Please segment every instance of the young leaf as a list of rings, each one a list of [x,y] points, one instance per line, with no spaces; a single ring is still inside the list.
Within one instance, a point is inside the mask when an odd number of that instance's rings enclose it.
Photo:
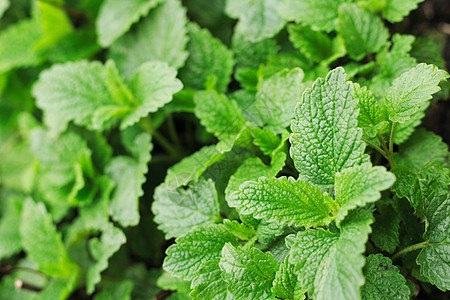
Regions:
[[[366,282],[361,290],[361,299],[366,300],[394,299],[405,300],[410,299],[410,291],[405,279],[400,273],[399,269],[395,266],[394,266],[389,258],[385,257],[381,254],[371,254],[366,259],[366,264],[363,269],[363,272],[366,279]]]
[[[269,252],[264,253],[259,249],[252,247],[248,250],[241,247],[236,248],[232,245],[228,243],[223,247],[222,253],[222,257],[219,264],[222,271],[224,280],[228,283],[228,290],[233,294],[236,299],[266,299],[272,295],[271,289],[273,280],[278,269],[278,263]]]
[[[199,270],[193,279],[191,285],[192,292],[190,294],[194,300],[210,299],[211,300],[230,300],[234,299],[233,295],[227,290],[227,284],[222,277],[222,272],[219,266],[220,258],[216,259],[208,262]]]
[[[221,224],[215,224],[204,227],[195,227],[185,235],[177,238],[176,243],[168,248],[166,252],[167,256],[164,261],[163,266],[164,269],[170,272],[175,276],[190,280],[194,278],[196,272],[203,267],[206,262],[220,257],[223,246],[227,243],[237,244],[237,238],[232,234]]]
[[[335,198],[340,207],[335,216],[336,223],[339,224],[344,218],[347,215],[348,211],[359,206],[363,206],[369,203],[377,201],[381,196],[380,192],[390,187],[395,182],[395,176],[384,168],[386,167],[378,166],[372,166],[371,163],[364,163],[364,164],[346,169],[336,174],[335,187]]]
[[[333,185],[335,173],[352,166],[368,161],[368,156],[364,154],[365,144],[361,139],[363,129],[357,128],[358,111],[356,107],[359,100],[354,96],[353,83],[344,81],[346,75],[343,69],[339,67],[329,72],[325,79],[320,78],[313,84],[312,88],[305,91],[295,111],[295,115],[291,125],[292,132],[290,140],[292,146],[290,152],[296,168],[304,179],[314,184],[321,185]]]
[[[329,32],[335,29],[335,22],[338,17],[338,8],[342,3],[351,2],[348,0],[284,0],[280,6],[278,11],[283,18],[288,21],[293,21],[316,27],[322,30]]]
[[[394,122],[404,123],[416,112],[420,109],[422,103],[431,99],[433,94],[440,90],[439,84],[441,80],[445,80],[449,78],[449,74],[445,71],[439,69],[435,66],[422,63],[414,68],[404,73],[398,78],[394,82],[387,92],[385,98],[386,106],[389,113],[390,120]]]
[[[389,37],[389,32],[380,19],[373,13],[360,7],[356,4],[344,4],[339,7],[339,20],[337,24],[337,29],[339,33],[343,37],[347,51],[350,57],[356,60],[360,60],[370,53],[378,52],[386,43]]]
[[[248,40],[241,34],[234,33],[232,39],[232,49],[236,62],[236,68],[243,68],[258,69],[260,65],[265,63],[277,53],[279,49],[279,47],[274,39],[265,39],[261,41],[254,43]]]
[[[277,298],[286,299],[290,299],[301,300],[305,298],[305,290],[302,289],[297,280],[297,275],[294,273],[295,265],[289,263],[289,254],[281,264],[277,272],[273,283],[272,292]]]
[[[166,233],[166,239],[183,235],[187,233],[194,227],[198,225],[203,226],[214,223],[219,215],[219,205],[216,190],[214,184],[211,180],[206,181],[202,179],[195,183],[191,184],[187,190],[181,187],[173,190],[164,184],[160,186],[156,189],[152,206],[152,211],[155,216],[155,222],[159,224],[158,228]]]
[[[231,79],[234,63],[233,56],[230,50],[219,40],[213,37],[207,29],[202,29],[193,23],[188,26],[190,39],[188,46],[189,56],[184,67],[180,71],[180,77],[185,87],[199,90],[204,89],[206,84],[211,84],[211,81],[215,83],[215,87],[218,92],[225,92]]]
[[[417,264],[420,265],[420,271],[422,275],[444,292],[450,289],[450,280],[448,274],[450,274],[450,238],[449,234],[450,228],[449,212],[450,204],[450,196],[448,193],[444,194],[436,194],[423,200],[425,209],[424,214],[429,224],[426,231],[426,241],[425,248],[421,250],[417,259]]]
[[[160,61],[165,62],[173,68],[178,69],[183,66],[188,54],[185,49],[188,40],[186,27],[187,23],[186,11],[181,5],[179,0],[166,0],[162,4],[151,11],[147,17],[137,24],[136,30],[129,32],[112,44],[109,55],[116,63],[120,71],[124,74],[126,78],[130,78],[141,65],[148,61]]]
[[[368,136],[372,138],[376,136],[377,132],[387,121],[382,116],[380,108],[371,91],[368,90],[367,87],[362,87],[358,83],[354,83],[355,97],[359,99],[357,108],[359,108],[358,122],[358,126],[364,129],[364,133]]]
[[[257,219],[264,219],[270,222],[278,222],[289,225],[295,223],[296,226],[315,227],[329,224],[333,218],[330,214],[335,212],[337,206],[333,199],[319,188],[301,180],[297,181],[291,177],[273,178],[271,179],[263,177],[256,182],[249,181],[242,185],[239,191],[231,195],[228,201],[230,206],[238,208],[239,212],[246,215],[251,214]]]
[[[217,147],[222,148],[231,149],[234,143],[238,138],[245,127],[246,121],[239,108],[233,100],[229,100],[226,96],[213,91],[201,91],[196,93],[194,98],[195,106],[195,114],[200,120],[201,124],[205,127],[208,132],[212,133],[220,140],[223,147]]]
[[[225,11],[231,17],[240,19],[236,26],[235,32],[242,35],[246,39],[252,42],[257,42],[267,38],[273,37],[276,34],[284,27],[285,21],[276,13],[281,0],[227,0]]]
[[[126,32],[130,28],[132,24],[138,21],[141,16],[145,15],[154,7],[159,4],[163,0],[139,0],[133,1],[105,0],[102,5],[98,16],[96,20],[96,31],[98,35],[98,42],[104,47],[111,45],[115,40]]]
[[[334,233],[321,229],[310,229],[298,233],[291,249],[289,262],[295,265],[295,272],[298,276],[298,280],[301,287],[307,291],[309,296],[317,300],[334,299],[359,299],[360,295],[360,289],[364,282],[362,271],[364,264],[364,257],[362,254],[365,250],[365,246],[371,229],[370,225],[373,219],[370,213],[366,211],[359,211],[348,216],[341,224],[341,233]]]
[[[22,250],[22,245],[20,233],[20,228],[18,225],[21,221],[21,216],[24,199],[19,196],[13,195],[9,197],[2,196],[2,216],[0,220],[0,244],[2,245],[0,248],[0,259],[8,258]]]
[[[418,3],[425,1],[423,0],[387,0],[384,7],[382,11],[383,17],[392,23],[398,22],[402,21],[404,17],[408,15],[410,11],[414,10],[418,7]]]

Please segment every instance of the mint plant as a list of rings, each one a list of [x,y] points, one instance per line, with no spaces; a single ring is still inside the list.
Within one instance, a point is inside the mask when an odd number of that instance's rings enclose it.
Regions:
[[[52,1],[42,0],[18,1],[0,0],[0,205],[0,299],[282,299],[441,299],[450,288],[449,146],[422,124],[428,108],[449,97],[450,87],[438,35],[428,30],[424,36],[413,36],[404,19],[421,17],[414,11],[422,0],[218,0]]]

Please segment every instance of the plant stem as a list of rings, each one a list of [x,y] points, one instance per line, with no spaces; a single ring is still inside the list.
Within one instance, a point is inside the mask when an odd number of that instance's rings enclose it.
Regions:
[[[377,137],[381,145],[381,146],[385,153],[385,156],[389,163],[391,168],[395,167],[395,163],[393,157],[393,153],[391,152],[390,151],[386,145],[386,143],[383,137],[379,134],[377,134]]]
[[[176,129],[173,118],[171,113],[170,112],[167,116],[167,120],[169,132],[170,136],[172,140],[175,144],[178,149],[182,148],[181,147],[181,143],[176,131]]]
[[[393,122],[392,124],[390,136],[389,143],[389,150],[392,155],[393,155],[393,151],[394,137],[395,131],[397,124],[397,122]]]
[[[393,261],[397,259],[401,256],[407,253],[423,248],[431,245],[432,244],[427,241],[411,245],[401,250],[392,256],[392,259]]]
[[[362,138],[363,141],[370,146],[380,153],[380,154],[388,160],[388,157],[386,155],[384,150],[382,149],[377,145],[371,141],[364,138]]]
[[[180,157],[180,154],[177,149],[173,147],[167,139],[154,129],[152,122],[149,116],[148,118],[141,119],[139,122],[139,126],[152,135],[152,136],[166,151],[170,153],[170,155],[176,158]]]

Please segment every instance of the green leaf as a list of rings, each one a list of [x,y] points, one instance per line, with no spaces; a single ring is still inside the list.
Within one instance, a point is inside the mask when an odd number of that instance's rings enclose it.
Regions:
[[[6,10],[8,9],[10,5],[10,1],[8,0],[0,0],[0,20]]]
[[[381,254],[371,254],[366,259],[366,264],[364,267],[363,272],[366,279],[366,282],[362,288],[361,293],[361,298],[364,300],[377,300],[386,299],[384,300],[393,299],[406,300],[410,299],[410,291],[405,279],[400,273],[399,269],[395,266],[394,266],[389,258],[385,257]]]
[[[219,266],[220,257],[216,259],[208,262],[201,268],[193,279],[191,285],[192,292],[190,294],[194,300],[210,299],[211,300],[231,300],[235,298],[227,289],[227,284],[222,278],[222,272]]]
[[[20,224],[20,234],[23,247],[29,258],[36,262],[40,271],[47,275],[53,277],[66,279],[76,277],[80,274],[80,269],[70,258],[62,242],[61,237],[52,221],[51,217],[47,212],[43,203],[34,203],[31,199],[27,199],[23,205],[22,214],[22,218]]]
[[[367,87],[362,87],[356,83],[354,85],[355,95],[359,100],[357,108],[359,108],[358,123],[358,127],[363,128],[365,134],[370,137],[375,137],[377,133],[383,126],[387,122],[382,116],[380,108],[371,91],[368,90]]]
[[[406,142],[400,146],[398,151],[394,156],[396,163],[407,166],[416,172],[421,169],[427,164],[433,162],[439,164],[444,165],[449,156],[448,147],[442,140],[442,138],[420,127]]]
[[[417,126],[421,125],[421,121],[425,116],[425,111],[429,106],[430,102],[424,102],[420,107],[418,111],[411,115],[410,119],[403,123],[398,123],[394,134],[394,143],[398,145],[399,145],[403,143],[408,140],[408,139],[415,130]]]
[[[330,196],[319,188],[301,180],[296,181],[293,177],[272,178],[272,179],[261,177],[257,182],[249,181],[242,185],[238,191],[231,195],[228,201],[230,206],[238,208],[239,212],[246,215],[252,214],[255,219],[264,219],[270,222],[278,222],[289,225],[293,223],[297,226],[313,227],[325,225],[329,224],[333,218],[330,214],[334,212],[337,208],[336,204]]]
[[[228,290],[234,295],[236,299],[266,299],[272,295],[271,289],[273,280],[278,269],[278,262],[275,260],[270,252],[263,253],[262,251],[256,248],[245,249],[241,247],[236,248],[227,242],[223,248],[222,253],[222,257],[219,264],[222,271],[224,280],[228,283]]]
[[[318,78],[311,88],[305,91],[295,111],[295,115],[291,125],[292,134],[290,138],[291,146],[290,152],[296,168],[299,172],[301,177],[314,184],[321,185],[333,185],[335,174],[344,169],[368,161],[368,156],[364,154],[365,144],[361,139],[363,129],[357,128],[358,111],[356,108],[359,100],[354,96],[353,83],[344,81],[346,75],[343,69],[339,67],[329,72],[325,79]]]
[[[371,239],[375,245],[382,250],[392,254],[399,245],[400,244],[399,237],[400,218],[398,214],[393,207],[382,202],[377,204],[377,209],[378,213],[375,214],[375,221],[372,226],[372,230]]]
[[[145,175],[148,170],[147,165],[151,158],[150,153],[153,147],[150,135],[141,131],[133,139],[138,152],[137,158],[132,158],[128,156],[117,156],[113,158],[105,168],[105,173],[116,183],[116,187],[111,198],[110,207],[110,211],[112,218],[124,227],[137,225],[140,219],[139,210],[139,199],[144,193],[142,189],[142,185],[146,179]]]
[[[171,246],[166,250],[167,256],[164,261],[163,266],[164,269],[170,272],[175,276],[190,280],[194,278],[196,272],[203,267],[206,262],[213,260],[221,256],[221,252],[224,245],[229,242],[233,244],[237,244],[237,238],[231,233],[221,224],[216,224],[203,227],[195,227],[185,235],[177,238],[174,245]]]
[[[227,98],[226,96],[211,90],[212,91],[201,91],[196,93],[194,97],[195,107],[195,115],[200,119],[200,123],[205,127],[207,131],[214,134],[221,142],[218,146],[218,150],[223,148],[227,149],[231,149],[235,141],[237,140],[244,129],[246,124],[246,120],[238,106],[234,101]]]
[[[154,200],[152,206],[152,211],[155,216],[154,221],[159,224],[158,228],[166,233],[166,239],[183,235],[187,233],[196,226],[203,226],[214,223],[219,216],[219,208],[218,197],[213,180],[207,180],[201,179],[196,183],[190,184],[187,190],[182,187],[173,190],[164,184],[159,186],[155,191]]]
[[[262,152],[266,155],[271,155],[281,147],[283,147],[285,143],[289,136],[289,134],[286,130],[282,134],[282,139],[267,127],[261,128],[252,128],[253,143],[260,148]]]
[[[246,40],[244,36],[235,32],[232,38],[232,50],[236,61],[236,65],[238,68],[243,68],[258,69],[260,65],[265,63],[277,53],[279,49],[279,47],[274,39],[265,39],[255,43]]]
[[[431,99],[433,94],[440,90],[439,84],[441,80],[445,80],[449,78],[449,74],[445,71],[439,69],[435,66],[422,63],[414,68],[404,73],[398,78],[394,82],[392,87],[390,87],[386,94],[385,100],[389,115],[390,120],[394,122],[404,123],[416,112],[420,109],[422,103]]]
[[[435,285],[444,292],[450,289],[450,279],[448,275],[450,274],[450,222],[449,217],[450,199],[448,191],[446,194],[436,194],[424,199],[424,214],[429,224],[426,230],[425,236],[427,241],[427,247],[421,250],[417,259],[417,263],[420,267],[421,274],[427,278],[431,283]]]
[[[251,105],[256,113],[258,114],[258,118],[264,123],[264,126],[276,133],[281,133],[289,125],[294,113],[295,108],[300,99],[300,95],[307,86],[302,82],[305,74],[299,67],[291,70],[286,69],[277,73],[266,79],[258,86],[255,100]]]
[[[274,36],[284,27],[285,21],[276,13],[280,3],[280,0],[227,0],[225,11],[231,17],[239,19],[235,31],[237,34],[241,34],[244,38],[252,42],[257,42]]]
[[[249,240],[254,236],[256,235],[256,231],[252,228],[248,226],[243,223],[240,223],[236,220],[232,220],[224,219],[223,221],[223,225],[232,233],[240,239],[245,240]]]
[[[94,300],[108,300],[112,299],[123,300],[131,300],[131,295],[133,288],[134,285],[132,281],[128,280],[123,280],[123,281],[109,285],[103,288],[100,293],[96,294],[94,298]]]
[[[165,62],[173,68],[178,69],[183,66],[188,54],[185,49],[188,39],[186,26],[187,22],[186,11],[181,5],[178,0],[165,0],[163,3],[150,12],[147,17],[137,24],[135,30],[129,32],[112,44],[109,55],[116,62],[119,69],[127,78],[131,77],[139,67],[139,66],[148,61],[160,61]]]
[[[340,207],[335,216],[336,223],[339,224],[345,217],[348,213],[348,211],[359,206],[364,206],[368,203],[376,202],[381,196],[380,192],[390,187],[395,182],[395,176],[391,173],[387,171],[385,167],[379,166],[374,166],[370,163],[364,163],[364,164],[346,169],[336,174],[335,185],[335,198]]]
[[[349,0],[283,0],[283,1],[278,10],[279,14],[287,21],[293,21],[307,25],[316,27],[321,30],[329,32],[335,29],[335,22],[338,17],[338,8],[343,3],[349,2]]]
[[[35,20],[23,20],[8,27],[0,33],[0,73],[3,73],[18,67],[26,67],[38,65],[43,60],[43,56],[39,52],[35,51],[35,45],[40,40],[42,33],[39,26]]]
[[[22,245],[20,233],[20,226],[17,225],[21,223],[21,216],[24,199],[19,196],[13,195],[6,197],[2,195],[2,216],[0,219],[0,244],[2,245],[0,248],[0,259],[2,260],[11,256],[17,253],[22,250]]]
[[[364,282],[364,278],[362,271],[365,261],[363,254],[365,250],[365,246],[371,229],[370,225],[373,219],[370,213],[366,211],[359,212],[350,214],[341,224],[341,233],[334,233],[321,229],[310,229],[298,233],[291,249],[289,262],[295,265],[295,272],[298,276],[299,285],[307,291],[309,296],[317,300],[328,299],[360,299],[360,289]]]
[[[234,63],[233,56],[230,50],[219,40],[213,37],[207,29],[202,29],[197,25],[192,23],[188,26],[190,39],[188,46],[189,55],[185,65],[180,71],[179,76],[186,88],[201,90],[205,88],[207,82],[214,81],[217,92],[225,92],[231,79]]]
[[[282,263],[281,263],[274,280],[272,290],[273,294],[278,298],[285,299],[291,299],[300,300],[305,298],[305,292],[300,286],[297,280],[297,275],[294,273],[295,265],[289,263],[289,254]]]
[[[100,283],[101,277],[101,272],[108,268],[108,260],[113,254],[119,250],[120,246],[126,242],[126,238],[123,232],[109,223],[103,231],[100,238],[95,238],[90,240],[88,245],[90,252],[90,254],[95,261],[96,262],[90,265],[86,275],[87,286],[86,289],[88,294],[92,294],[94,292],[96,284]]]
[[[382,11],[383,17],[392,23],[398,22],[402,21],[404,17],[408,15],[410,11],[414,10],[418,7],[418,3],[425,1],[423,0],[386,0],[385,5]]]
[[[95,62],[80,61],[79,62],[56,65],[41,73],[40,77],[33,89],[33,93],[37,100],[37,106],[44,110],[44,121],[53,133],[57,134],[65,130],[68,122],[73,121],[78,125],[86,126],[93,129],[103,129],[111,125],[119,117],[124,117],[121,127],[122,129],[135,123],[142,117],[164,105],[172,99],[172,94],[180,90],[182,86],[180,81],[175,78],[176,72],[165,64],[160,62],[148,62],[141,66],[131,80],[129,89],[125,85],[113,63],[109,62],[105,65]]]
[[[373,13],[360,7],[356,4],[344,4],[339,7],[339,20],[337,24],[337,30],[344,40],[347,51],[350,57],[356,60],[360,60],[370,53],[376,53],[385,45],[389,37],[389,32],[380,19]]]
[[[103,47],[107,47],[130,28],[132,24],[136,23],[140,17],[145,15],[154,7],[159,4],[163,0],[139,0],[128,2],[117,0],[107,0],[103,2],[96,20],[96,30],[99,42]]]

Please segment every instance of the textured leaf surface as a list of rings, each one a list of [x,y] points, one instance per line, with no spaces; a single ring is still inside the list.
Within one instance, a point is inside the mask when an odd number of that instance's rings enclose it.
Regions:
[[[366,264],[364,267],[363,271],[366,281],[361,291],[361,298],[364,300],[382,300],[399,299],[408,300],[410,292],[405,279],[400,273],[399,269],[393,265],[390,259],[381,254],[371,255],[366,258]]]
[[[370,225],[372,222],[372,218],[371,214],[365,211],[361,211],[350,215],[341,223],[341,233],[334,233],[321,229],[310,229],[298,233],[291,249],[289,262],[296,265],[295,271],[298,276],[299,284],[307,291],[309,296],[315,299],[360,299],[360,289],[364,282],[362,271],[365,261],[364,257],[362,254],[365,250],[365,245],[371,230]]]
[[[389,32],[384,26],[381,20],[374,14],[362,8],[355,4],[344,4],[339,7],[339,19],[337,27],[338,31],[343,37],[347,51],[351,58],[356,60],[360,60],[365,57],[368,53],[374,53],[379,51],[386,43],[389,37]]]
[[[425,1],[423,0],[387,0],[385,6],[382,11],[383,17],[392,23],[402,21],[404,17],[408,15],[410,11],[414,10],[418,7],[418,3]]]
[[[193,279],[191,284],[192,292],[189,294],[196,300],[208,299],[213,300],[230,300],[235,299],[233,295],[227,290],[227,283],[223,280],[222,276],[222,272],[219,266],[220,257],[216,259],[208,262],[201,268]]]
[[[184,68],[180,70],[180,77],[185,87],[195,89],[204,89],[206,84],[214,81],[217,92],[225,92],[231,79],[234,63],[232,52],[219,40],[213,37],[207,29],[203,29],[192,23],[188,26],[190,40],[188,44],[189,55]]]
[[[190,231],[193,227],[198,225],[202,226],[213,223],[219,217],[219,206],[216,189],[213,180],[206,181],[202,179],[195,183],[191,184],[188,189],[181,188],[172,189],[163,184],[156,189],[154,199],[152,206],[152,211],[155,216],[155,222],[159,224],[158,228],[166,233],[166,239],[183,235]]]
[[[80,272],[79,268],[70,258],[62,242],[61,237],[52,221],[51,217],[47,212],[43,204],[33,202],[30,198],[24,202],[22,213],[22,220],[20,224],[20,234],[23,247],[29,258],[36,262],[40,271],[49,276],[63,278],[69,278]]]
[[[111,45],[114,41],[128,30],[132,24],[138,21],[140,17],[147,14],[151,8],[154,7],[163,0],[136,0],[132,1],[110,0],[103,1],[103,3],[96,21],[96,29],[98,36],[99,43],[104,47]]]
[[[421,274],[425,276],[431,283],[437,286],[440,290],[445,291],[450,289],[450,230],[450,195],[447,193],[440,195],[434,195],[424,200],[425,211],[424,213],[429,225],[426,230],[427,247],[421,250],[417,258],[417,262],[420,266]]]
[[[359,110],[358,121],[358,126],[364,129],[364,133],[370,137],[375,137],[378,130],[385,124],[386,120],[382,116],[380,108],[371,91],[368,90],[367,87],[362,87],[358,84],[354,83],[355,97],[359,98],[358,106]]]
[[[289,225],[293,223],[298,226],[303,226],[308,227],[326,225],[331,222],[332,218],[330,214],[334,212],[336,208],[334,201],[330,196],[319,188],[301,180],[297,181],[291,177],[274,178],[270,179],[262,177],[256,182],[250,181],[243,184],[238,192],[232,194],[228,202],[230,206],[238,208],[240,214],[251,214],[258,219],[264,219],[270,222],[277,221]]]
[[[285,21],[277,14],[277,10],[281,1],[277,0],[227,0],[226,5],[226,13],[231,17],[240,19],[235,30],[238,34],[242,34],[247,39],[253,42],[257,42],[275,35],[283,28]]]
[[[206,262],[213,260],[221,256],[221,252],[224,245],[228,243],[237,244],[237,238],[232,234],[221,224],[215,224],[204,227],[196,227],[185,235],[176,239],[176,243],[168,248],[166,252],[167,256],[164,261],[163,266],[164,269],[172,273],[172,275],[186,279],[193,279],[197,271],[203,267]]]
[[[253,247],[247,250],[240,247],[236,248],[230,244],[226,244],[222,251],[222,257],[219,264],[223,272],[223,278],[228,284],[228,290],[234,295],[236,299],[266,299],[272,295],[271,289],[273,280],[278,269],[278,263],[274,258],[270,252],[263,253],[261,250]]]
[[[22,245],[20,233],[20,228],[18,225],[21,221],[21,215],[24,198],[17,196],[3,197],[2,202],[2,216],[0,220],[0,259],[8,258],[13,255],[17,253],[22,249]]]
[[[283,0],[282,4],[279,9],[280,15],[288,21],[295,21],[295,22],[318,27],[320,29],[328,32],[335,29],[335,21],[338,17],[338,9],[341,4],[350,1],[346,0]]]
[[[441,80],[449,79],[449,75],[446,71],[438,69],[436,66],[421,63],[407,72],[403,73],[400,77],[395,80],[392,87],[390,87],[386,94],[385,100],[389,115],[390,120],[394,122],[398,122],[402,123],[407,121],[413,114],[419,110],[422,103],[432,98],[432,95],[440,90],[439,84]]]
[[[375,221],[372,226],[372,230],[371,239],[375,245],[382,250],[392,254],[399,245],[400,244],[399,237],[400,218],[397,212],[389,205],[385,205],[377,204],[377,210],[379,213],[375,214]]]
[[[335,191],[335,198],[340,207],[336,214],[335,219],[338,224],[347,215],[348,211],[359,206],[363,206],[369,203],[377,201],[381,196],[380,192],[390,187],[395,182],[395,176],[391,173],[387,171],[385,167],[379,166],[374,166],[370,163],[364,163],[364,164],[343,170],[343,171],[336,174]]]
[[[303,70],[296,68],[291,70],[284,70],[266,79],[259,85],[255,101],[252,105],[262,121],[266,127],[276,133],[281,133],[290,123],[290,121],[294,115],[295,108],[300,99],[302,93],[306,86],[302,83],[304,76]]]
[[[312,183],[320,185],[333,185],[335,173],[368,160],[368,156],[364,154],[365,144],[361,139],[363,129],[357,128],[357,122],[358,112],[356,108],[358,100],[354,95],[352,82],[345,82],[345,71],[341,68],[336,68],[329,73],[325,79],[320,78],[313,84],[312,88],[305,91],[295,111],[295,115],[291,125],[292,132],[290,140],[292,146],[290,152],[296,168],[299,172],[301,177]]]
[[[196,93],[194,98],[195,106],[195,114],[200,120],[201,124],[205,127],[207,131],[214,134],[222,143],[223,147],[231,149],[234,143],[244,128],[246,121],[236,102],[227,98],[226,96],[213,91],[201,91]]]
[[[115,42],[110,49],[110,56],[116,63],[118,67],[127,78],[131,77],[140,65],[148,61],[158,61],[165,62],[170,66],[177,69],[183,66],[188,54],[185,49],[188,40],[186,27],[187,23],[186,10],[183,8],[178,0],[165,0],[164,3],[152,10],[149,15],[136,26],[136,30],[129,32]]]
[[[291,299],[300,300],[305,298],[305,292],[300,286],[297,280],[297,275],[294,273],[295,265],[289,263],[289,254],[282,263],[281,263],[274,280],[272,290],[273,294],[278,298],[285,299]]]

